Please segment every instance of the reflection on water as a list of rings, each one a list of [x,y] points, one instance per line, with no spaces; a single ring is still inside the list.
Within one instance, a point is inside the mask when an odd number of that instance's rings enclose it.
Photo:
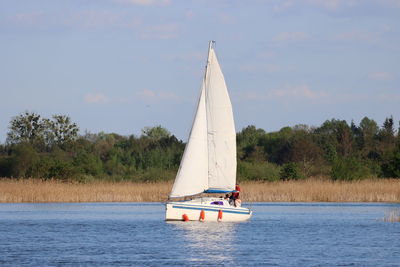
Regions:
[[[220,223],[216,222],[207,222],[203,223],[199,222],[168,222],[177,228],[177,238],[182,240],[188,248],[187,260],[190,262],[195,262],[197,263],[217,265],[223,263],[225,264],[234,262],[235,249],[237,248],[236,240],[237,228],[239,223],[229,222]]]

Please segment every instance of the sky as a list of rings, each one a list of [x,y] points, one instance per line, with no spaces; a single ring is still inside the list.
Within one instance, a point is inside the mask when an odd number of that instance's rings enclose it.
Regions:
[[[397,129],[400,118],[400,0],[113,0],[0,0],[0,143],[5,143],[10,120],[25,111],[34,112],[48,118],[55,114],[67,115],[80,126],[80,134],[102,132],[126,135],[139,135],[144,127],[161,125],[181,139],[186,140],[189,133],[204,71],[209,40],[216,40],[215,49],[225,77],[232,101],[237,132],[250,124],[268,131],[276,131],[283,127],[301,124],[317,126],[332,118],[358,123],[365,116],[375,120],[381,127],[386,117],[393,116]]]

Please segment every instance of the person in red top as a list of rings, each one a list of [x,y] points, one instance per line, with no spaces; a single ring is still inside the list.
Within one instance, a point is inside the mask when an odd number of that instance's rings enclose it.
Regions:
[[[235,190],[236,191],[232,192],[232,196],[234,200],[239,198],[240,189],[239,184],[236,184],[235,189]]]
[[[235,191],[236,192],[232,192],[232,198],[234,202],[235,207],[236,206],[240,206],[241,202],[240,198],[239,200],[240,189],[239,184],[236,184]]]

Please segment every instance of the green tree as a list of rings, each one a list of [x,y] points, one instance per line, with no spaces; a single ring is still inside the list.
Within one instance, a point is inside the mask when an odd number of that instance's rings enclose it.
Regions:
[[[337,180],[355,180],[372,177],[373,175],[367,165],[363,163],[363,161],[355,157],[339,157],[332,165],[331,175],[332,179]]]
[[[239,181],[251,180],[256,181],[278,181],[280,177],[280,167],[275,164],[267,162],[256,162],[238,161],[237,172],[237,176]]]
[[[283,165],[281,170],[280,175],[281,180],[297,180],[303,178],[303,176],[297,163],[291,162],[290,162]]]
[[[289,151],[290,141],[294,133],[293,129],[289,127],[285,127],[276,132],[268,133],[260,138],[260,144],[264,149],[265,154],[268,160],[269,161],[277,164],[281,164],[285,163],[289,161]]]
[[[361,133],[361,151],[363,156],[365,157],[374,158],[376,157],[377,149],[377,143],[376,145],[377,136],[379,129],[379,128],[376,122],[366,117],[364,117],[361,121],[359,126]]]
[[[142,129],[142,135],[149,138],[154,141],[157,141],[163,138],[168,138],[172,135],[171,134],[168,130],[164,128],[160,125],[153,127],[146,127]]]
[[[299,134],[294,136],[291,141],[289,147],[288,151],[290,152],[288,156],[291,162],[296,162],[301,169],[303,176],[307,177],[311,175],[313,167],[317,164],[320,165],[323,163],[323,151],[318,145],[314,143],[310,134],[302,133],[304,134]]]
[[[32,171],[39,159],[38,155],[33,147],[31,143],[21,143],[14,146],[14,149],[12,153],[11,166],[11,175],[18,178],[23,177],[21,178],[32,177]]]
[[[95,155],[84,150],[80,151],[79,151],[77,155],[73,158],[73,164],[78,171],[82,174],[85,174],[94,176],[102,174],[103,171],[102,164],[101,160]]]
[[[342,156],[349,156],[352,152],[353,141],[353,137],[351,129],[345,120],[341,120],[331,119],[333,120],[328,120],[324,122],[321,126],[315,130],[315,134],[318,135],[319,143],[324,149],[332,145],[335,146],[337,153]]]
[[[12,144],[25,143],[29,143],[35,146],[39,146],[43,145],[44,141],[44,131],[46,127],[44,121],[39,114],[26,112],[13,118],[10,122],[9,130],[10,130],[7,134],[7,143]]]
[[[260,139],[265,135],[265,131],[261,129],[257,129],[254,125],[251,125],[242,129],[242,131],[237,134],[237,150],[238,158],[245,160],[252,161],[265,161],[266,157],[265,153],[262,146],[260,146]]]
[[[392,177],[393,173],[390,166],[392,166],[391,161],[392,163],[394,153],[395,155],[396,145],[396,139],[393,119],[391,115],[391,117],[386,118],[381,129],[379,130],[378,137],[379,142],[377,146],[377,158],[379,159],[383,173],[384,177]]]
[[[382,170],[385,177],[398,178],[400,178],[400,140],[399,140],[395,149],[389,156],[387,162],[382,163]]]
[[[383,126],[379,132],[379,138],[381,142],[382,148],[382,150],[387,150],[391,148],[393,148],[393,146],[395,143],[395,133],[394,124],[392,116],[390,117],[385,119]]]
[[[104,163],[104,168],[106,173],[111,176],[123,176],[127,174],[129,174],[129,165],[124,165],[122,160],[123,156],[123,151],[120,150],[122,149],[116,148],[111,151],[110,152],[107,159]],[[134,168],[134,166],[136,164],[132,164]]]
[[[51,120],[45,119],[46,132],[46,136],[47,142],[51,145],[55,144],[60,147],[64,149],[70,144],[77,139],[79,130],[79,128],[76,123],[73,123],[69,117],[65,115],[53,115]]]
[[[12,158],[9,156],[5,155],[1,155],[0,158],[0,177],[11,177],[12,175]]]

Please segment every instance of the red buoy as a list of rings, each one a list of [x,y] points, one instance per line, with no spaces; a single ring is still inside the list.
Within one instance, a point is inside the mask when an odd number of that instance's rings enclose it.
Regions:
[[[189,221],[189,218],[187,214],[183,214],[182,216],[182,220],[185,221]]]
[[[201,210],[200,215],[200,216],[199,220],[203,222],[205,219],[205,214],[204,210]]]
[[[218,215],[218,220],[219,222],[222,221],[223,214],[222,210],[219,210]]]

